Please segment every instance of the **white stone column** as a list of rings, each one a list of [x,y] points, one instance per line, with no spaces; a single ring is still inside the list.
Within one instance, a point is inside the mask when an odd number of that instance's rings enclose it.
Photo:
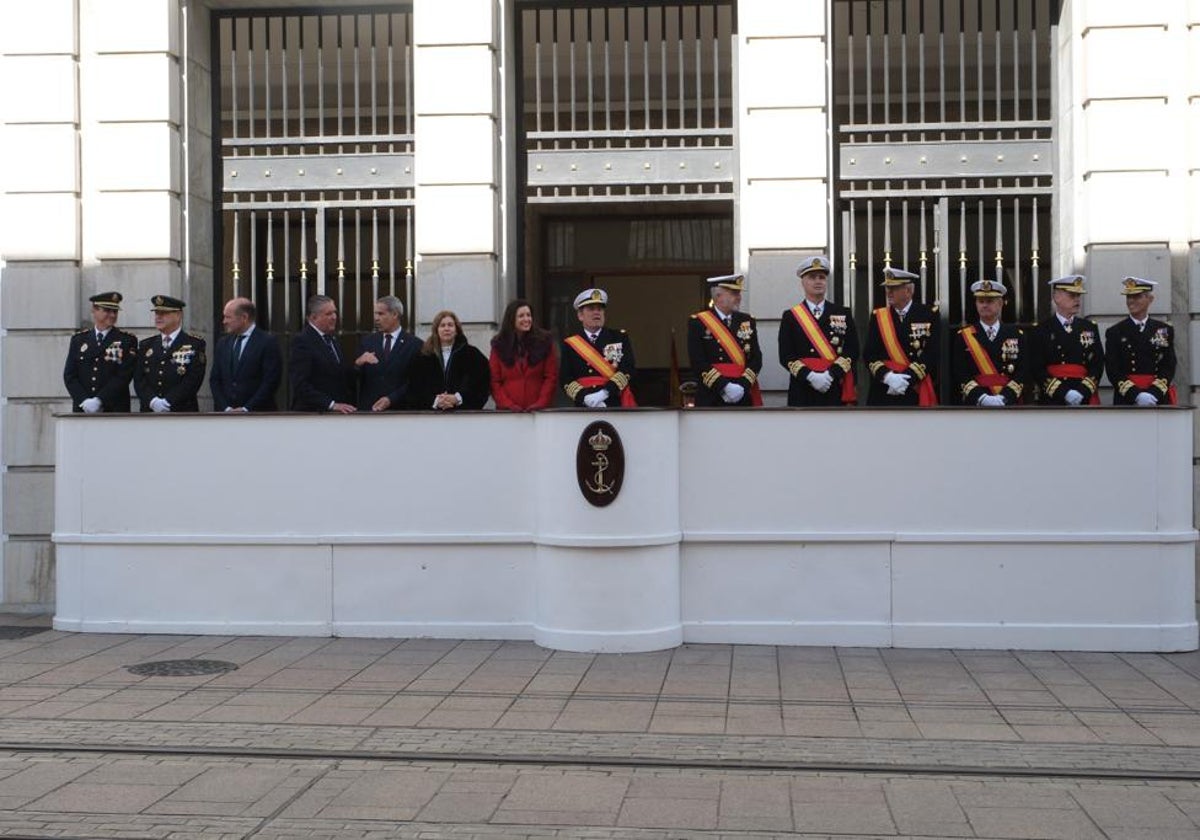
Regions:
[[[414,55],[414,133],[416,292],[417,321],[425,325],[439,309],[453,309],[465,323],[472,325],[472,341],[482,341],[484,332],[489,335],[503,301],[499,290],[501,171],[499,135],[502,117],[498,61],[502,14],[501,0],[415,0],[413,7]]]
[[[827,21],[825,0],[737,0],[738,29],[735,56],[737,111],[738,195],[735,223],[738,266],[749,274],[745,307],[759,319],[764,357],[762,383],[767,390],[787,389],[787,374],[777,363],[775,345],[780,313],[795,303],[799,292],[795,269],[803,255],[829,252],[829,151],[831,110],[828,104]]]
[[[3,72],[0,76],[0,117],[4,122],[3,216],[0,220],[0,290],[3,294],[3,366],[4,566],[0,603],[12,608],[43,606],[52,600],[53,556],[49,536],[53,521],[53,412],[70,410],[60,375],[70,333],[89,322],[87,297],[98,291],[115,289],[126,295],[120,325],[135,330],[152,324],[147,301],[154,292],[189,293],[181,285],[180,143],[179,0],[47,0],[37,3],[7,3],[0,6]],[[189,323],[207,328],[208,318],[191,310]],[[211,293],[206,289],[191,298],[206,301]]]
[[[1129,3],[1118,0],[1068,0],[1063,9],[1058,44],[1060,57],[1059,106],[1056,123],[1059,139],[1059,219],[1058,275],[1081,270],[1090,278],[1085,310],[1104,328],[1127,314],[1118,284],[1128,274],[1159,281],[1151,314],[1173,322],[1180,365],[1175,378],[1182,402],[1194,402],[1200,368],[1200,322],[1195,319],[1200,302],[1200,193],[1195,175],[1200,163],[1200,3],[1157,0]]]
[[[53,524],[53,413],[68,408],[60,373],[68,335],[79,325],[80,301],[79,36],[74,0],[47,0],[35,5],[11,3],[0,4],[0,132],[3,139],[0,212],[0,318],[0,355],[3,359],[0,425],[3,432],[3,564],[0,579],[0,604],[5,609],[35,608],[53,601],[53,552],[49,537]]]

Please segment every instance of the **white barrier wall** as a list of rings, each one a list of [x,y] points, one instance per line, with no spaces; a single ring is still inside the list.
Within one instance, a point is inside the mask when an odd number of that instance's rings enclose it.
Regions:
[[[653,650],[695,642],[1123,650],[1189,650],[1197,647],[1191,481],[1191,414],[1188,409],[1132,410],[1105,407],[1081,410],[715,410],[375,416],[60,416],[57,420],[56,520],[58,630],[531,639],[549,648],[597,651]],[[621,436],[627,461],[623,487],[611,506],[592,508],[578,489],[574,460],[581,431],[594,419],[609,420]]]

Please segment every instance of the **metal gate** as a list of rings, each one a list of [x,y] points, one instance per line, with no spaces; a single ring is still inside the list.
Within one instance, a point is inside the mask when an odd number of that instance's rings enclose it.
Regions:
[[[518,40],[522,47],[522,123],[524,132],[526,200],[531,203],[620,201],[731,200],[733,193],[734,120],[732,66],[734,16],[731,0],[707,0],[701,3],[666,2],[590,4],[529,2],[520,4]]]
[[[357,335],[371,330],[374,299],[392,293],[404,300],[411,320],[413,291],[412,11],[391,6],[353,14],[280,12],[214,13],[214,50],[219,59],[213,122],[219,127],[217,238],[222,259],[217,269],[217,312],[223,299],[244,294],[257,302],[260,324],[284,337],[304,326],[304,301],[315,292],[330,295],[340,305],[342,340],[351,349]]]
[[[1024,0],[834,0],[834,32],[837,238],[843,298],[861,319],[884,301],[878,285],[884,265],[903,266],[921,275],[921,295],[939,303],[948,322],[954,326],[975,315],[967,288],[974,280],[1000,278],[1011,290],[1006,318],[1029,323],[1048,307],[1042,268],[1052,237],[1052,31],[1059,3]]]

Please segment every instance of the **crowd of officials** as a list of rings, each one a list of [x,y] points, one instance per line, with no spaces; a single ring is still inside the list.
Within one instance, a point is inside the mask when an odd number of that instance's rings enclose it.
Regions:
[[[915,300],[917,275],[892,266],[883,270],[886,305],[872,311],[863,342],[849,309],[825,298],[831,269],[827,258],[814,255],[797,267],[803,299],[781,315],[777,358],[789,374],[788,406],[843,406],[858,402],[857,368],[865,371],[868,406],[935,406],[940,376],[949,376],[953,401],[966,406],[1000,407],[1024,403],[1073,406],[1098,403],[1099,382],[1106,369],[1116,405],[1154,406],[1176,403],[1174,334],[1171,325],[1148,316],[1156,281],[1127,276],[1120,283],[1129,314],[1102,334],[1095,323],[1078,315],[1086,280],[1078,274],[1050,281],[1053,313],[1028,331],[1001,319],[1007,289],[1000,281],[980,280],[971,285],[977,317],[950,336],[950,371],[939,371],[942,337],[937,308]],[[392,295],[374,302],[374,332],[363,338],[355,356],[346,355],[336,337],[338,310],[334,299],[317,294],[307,301],[305,326],[291,340],[288,371],[292,410],[319,412],[480,409],[491,396],[498,410],[523,411],[550,407],[559,392],[575,406],[597,409],[636,406],[634,349],[627,334],[606,325],[607,292],[593,287],[574,298],[579,330],[559,342],[536,323],[529,302],[517,299],[508,305],[487,357],[467,340],[456,313],[442,310],[433,317],[430,334],[424,341],[402,328],[404,304]],[[110,291],[91,297],[93,325],[72,337],[63,376],[75,412],[129,412],[131,381],[142,412],[195,412],[208,365],[206,340],[182,328],[184,301],[163,294],[151,298],[156,334],[140,341],[116,326],[122,295]],[[763,363],[757,322],[741,309],[743,274],[709,278],[711,304],[688,320],[687,350],[696,380],[694,402],[700,406],[761,406],[758,377]],[[256,325],[255,303],[235,297],[223,307],[224,334],[216,342],[209,377],[214,409],[223,412],[273,412],[284,366],[278,339]]]

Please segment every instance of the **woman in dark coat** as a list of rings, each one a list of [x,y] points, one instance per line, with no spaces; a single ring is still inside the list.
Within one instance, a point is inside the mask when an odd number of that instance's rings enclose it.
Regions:
[[[410,374],[409,401],[412,408],[446,410],[483,408],[489,394],[489,370],[487,360],[479,350],[468,343],[458,318],[452,311],[443,310],[433,318],[431,334],[414,360]]]
[[[549,331],[534,325],[531,306],[527,300],[517,299],[508,305],[503,316],[500,332],[492,339],[489,362],[491,375],[491,393],[497,409],[523,411],[549,407],[553,401],[558,375],[558,367],[553,340]]]

